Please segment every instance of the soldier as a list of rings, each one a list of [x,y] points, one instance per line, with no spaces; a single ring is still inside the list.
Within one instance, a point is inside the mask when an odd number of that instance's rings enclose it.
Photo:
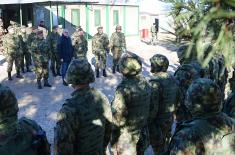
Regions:
[[[19,110],[17,100],[14,93],[7,87],[0,84],[0,99],[1,97],[0,104],[0,127],[1,125],[0,134],[1,135],[0,142],[0,154],[3,155],[23,155],[21,154],[28,155],[50,155],[50,144],[48,143],[45,131],[34,121],[26,118],[24,117],[20,119],[18,119],[18,112]]]
[[[20,39],[21,37],[21,44],[23,52],[21,59],[21,69],[23,73],[25,72],[24,67],[25,64],[26,66],[26,70],[27,72],[31,72],[30,67],[29,69],[30,65],[31,55],[27,48],[27,39],[26,28],[27,27],[23,26],[21,28]]]
[[[44,81],[44,86],[46,87],[50,87],[52,86],[48,83],[49,71],[48,67],[49,55],[49,47],[46,41],[43,37],[43,31],[39,30],[37,33],[37,38],[35,38],[33,42],[31,44],[32,55],[34,63],[36,76],[37,80],[38,89],[42,89],[41,80],[43,77]]]
[[[72,98],[66,100],[65,104],[63,104],[62,108],[59,113],[58,118],[59,118],[55,128],[55,154],[58,155],[104,155],[110,138],[112,117],[111,108],[108,100],[104,94],[94,88],[90,88],[89,84],[94,82],[95,80],[94,74],[90,64],[86,59],[74,59],[71,63],[67,71],[66,76],[66,80],[68,84],[72,84],[74,91],[72,94]]]
[[[38,30],[42,30],[43,31],[43,35],[44,39],[46,39],[48,34],[48,29],[45,25],[45,24],[44,20],[40,20],[38,27]]]
[[[196,79],[191,85],[187,91],[186,99],[185,104],[192,116],[192,119],[183,123],[179,125],[171,141],[169,149],[169,154],[172,155],[180,154],[189,155],[200,155],[225,154],[223,155],[235,154],[234,146],[235,138],[235,121],[231,118],[221,112],[221,106],[222,96],[220,88],[214,82],[209,79]]]
[[[119,68],[118,63],[120,58],[122,54],[122,53],[126,51],[126,42],[124,33],[121,32],[121,26],[117,25],[116,28],[116,32],[115,32],[111,35],[110,42],[110,48],[113,55],[113,66],[112,71],[114,74],[116,70],[116,68],[119,73]]]
[[[157,34],[158,31],[156,26],[154,22],[153,25],[152,25],[150,30],[151,32],[151,44],[154,45],[156,44]]]
[[[153,117],[149,126],[150,136],[150,143],[152,147],[155,154],[164,154],[167,150],[168,146],[171,136],[171,128],[174,121],[173,114],[175,112],[175,108],[178,102],[179,90],[177,83],[174,77],[168,73],[167,74],[168,65],[169,67],[169,62],[167,58],[163,55],[157,54],[150,59],[151,65],[151,71],[153,75],[153,77],[149,82],[152,88],[151,111],[155,110],[157,108],[152,108],[154,107],[158,107],[157,110],[158,109],[157,113]],[[153,112],[151,115],[154,114]]]
[[[74,48],[74,52],[75,56],[76,59],[80,59],[87,58],[88,44],[88,43],[84,35],[84,33],[83,29],[79,26],[71,37],[72,40],[72,44]]]
[[[3,22],[1,18],[0,19],[0,53],[3,53],[4,48],[3,47],[3,39],[6,32],[3,26]]]
[[[14,61],[15,65],[17,76],[15,77],[20,78],[20,79],[24,77],[20,74],[20,63],[22,54],[22,50],[20,45],[21,43],[20,37],[17,35],[14,28],[10,26],[8,29],[8,31],[9,33],[5,36],[3,41],[4,53],[7,59],[8,65],[7,64],[8,80],[10,80],[11,82],[12,78],[11,73]]]
[[[100,67],[103,71],[103,76],[106,77],[107,77],[106,70],[106,53],[110,52],[109,51],[109,47],[108,49],[109,42],[107,34],[103,33],[103,26],[102,28],[101,26],[97,28],[98,33],[97,33],[93,36],[92,43],[92,53],[95,55],[96,63],[95,67],[96,71],[96,77],[99,78],[99,69]]]
[[[223,112],[224,112],[229,116],[235,119],[235,69],[233,72],[233,75],[231,79],[229,79],[230,87],[230,88],[232,91],[229,95],[227,99],[224,104],[223,108]]]
[[[47,39],[48,45],[49,43],[50,52],[51,66],[50,66],[53,76],[56,77],[57,75],[61,76],[60,72],[61,64],[60,58],[59,55],[57,48],[57,45],[60,38],[60,36],[58,32],[58,26],[53,26],[53,31],[48,35]]]
[[[33,26],[35,27],[28,27],[26,31],[27,35],[27,49],[29,50],[30,54],[32,54],[31,45],[33,41],[37,38],[37,34],[38,30],[37,27]]]
[[[178,123],[185,120],[190,119],[190,115],[187,111],[185,106],[184,103],[186,92],[188,88],[192,82],[192,81],[201,77],[201,71],[200,67],[197,67],[191,64],[184,64],[178,68],[174,74],[175,77],[177,81],[179,88],[179,103],[176,107],[176,119]]]
[[[112,138],[111,143],[113,152],[119,155],[129,155],[144,154],[144,150],[147,148],[148,142],[147,144],[148,137],[147,124],[147,120],[149,116],[149,110],[151,89],[144,77],[142,77],[141,73],[142,67],[142,63],[140,59],[137,55],[133,54],[126,54],[121,57],[120,62],[120,71],[124,76],[122,81],[117,87],[114,98],[112,102],[113,118],[113,125],[114,123]]]

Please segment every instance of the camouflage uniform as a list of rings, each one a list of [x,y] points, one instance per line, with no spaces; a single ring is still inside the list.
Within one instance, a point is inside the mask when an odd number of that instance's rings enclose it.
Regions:
[[[41,79],[44,78],[44,86],[48,87],[52,87],[51,86],[48,82],[49,72],[48,66],[49,56],[49,48],[48,44],[44,38],[43,40],[43,35],[41,38],[40,36],[43,32],[41,31],[37,31],[38,37],[34,39],[32,43],[31,42],[32,57],[34,62],[36,77],[37,79],[38,89],[42,89],[41,83]]]
[[[95,56],[96,63],[95,67],[96,69],[96,77],[99,77],[99,68],[103,69],[103,76],[107,77],[106,76],[106,70],[105,72],[106,64],[106,52],[109,52],[109,47],[108,49],[109,42],[107,34],[101,33],[103,34],[98,33],[94,35],[92,41],[92,52]],[[100,29],[104,29],[101,27],[99,27],[98,30]]]
[[[140,75],[142,67],[142,64],[140,59],[137,55],[133,54],[125,54],[120,60],[120,70],[124,77],[120,84],[117,87],[114,98],[112,102],[113,118],[113,124],[114,124],[111,143],[113,152],[119,155],[130,155],[143,154],[148,145],[148,139],[147,120],[149,116],[150,95],[151,91],[148,82]]]
[[[21,29],[22,30],[20,34],[21,41],[22,51],[23,51],[21,59],[21,68],[23,73],[24,71],[24,65],[26,65],[27,72],[31,72],[31,70],[29,68],[31,59],[31,55],[29,51],[28,52],[27,44],[27,40],[26,27],[24,26],[22,26]]]
[[[82,28],[80,28],[71,36],[72,42],[72,44],[74,48],[75,57],[76,59],[80,59],[87,58],[88,44],[88,43],[84,35],[80,35],[80,33],[79,35],[80,31],[83,31]]]
[[[0,20],[0,54],[3,53],[3,48],[4,50],[3,45],[3,39],[5,34],[5,30],[3,26],[3,22],[1,18]]]
[[[16,34],[15,35],[14,29],[13,27],[9,27],[9,31],[11,31],[13,32],[9,33],[5,36],[3,41],[4,53],[7,59],[8,65],[7,67],[8,77],[9,80],[12,80],[11,73],[13,65],[13,62],[15,62],[15,66],[17,74],[17,78],[22,78],[22,76],[20,74],[20,63],[22,54],[21,43],[20,37]]]
[[[72,84],[74,87],[79,86],[72,94],[72,98],[66,100],[61,109],[58,116],[59,119],[56,125],[55,130],[55,154],[58,155],[104,155],[111,136],[111,125],[112,117],[111,108],[108,99],[99,91],[95,89],[90,87],[89,84],[95,81],[95,77],[90,64],[86,59],[75,59],[70,64],[66,74],[66,80],[68,84]]]
[[[153,26],[152,24],[150,31],[151,31],[151,44],[154,45],[155,45],[157,37],[157,32],[158,32],[156,28],[155,24],[155,22]]]
[[[224,112],[229,116],[235,119],[235,71],[233,71],[233,76],[230,80],[229,78],[230,87],[232,91],[229,95],[224,104],[223,108],[223,112]]]
[[[17,100],[14,93],[7,87],[2,85],[0,85],[0,99],[1,97],[0,104],[0,136],[1,134],[0,143],[0,154],[3,155],[50,155],[50,146],[47,140],[45,131],[34,121],[26,118],[22,118],[18,120],[18,118],[17,114],[19,109],[18,110],[18,105]]]
[[[172,155],[190,154],[191,155],[211,155],[220,154],[229,155],[235,154],[234,146],[235,138],[235,120],[220,112],[221,108],[222,95],[219,87],[212,81],[208,79],[198,79],[192,83],[187,92],[187,96],[185,102],[186,107],[190,112],[193,118],[192,120],[186,121],[179,125],[176,130],[175,134],[172,138],[171,143],[169,149],[169,154]]]
[[[126,42],[124,33],[118,32],[117,31],[120,30],[121,30],[121,26],[117,26],[116,28],[116,33],[115,31],[111,36],[110,41],[110,48],[113,55],[113,73],[115,73],[115,70],[119,71],[119,68],[118,63],[120,58],[122,54],[126,49]]]
[[[188,88],[192,82],[194,80],[201,77],[201,68],[192,64],[183,64],[183,65],[179,67],[176,71],[174,75],[177,81],[179,88],[179,103],[176,107],[176,116],[177,122],[183,121],[191,118],[190,114],[187,111],[185,107],[184,103],[186,92]]]
[[[54,32],[54,31],[50,33],[47,38],[47,41],[49,45],[50,51],[51,67],[50,65],[52,72],[53,76],[62,75],[60,74],[61,62],[58,51],[57,50],[57,45],[60,38],[60,36],[58,32]],[[58,28],[56,27],[54,27],[53,30]]]
[[[154,110],[158,109],[156,114],[156,112],[151,112],[150,125],[149,123],[150,141],[151,145],[155,154],[165,154],[163,153],[167,151],[167,149],[171,135],[171,128],[174,120],[173,115],[174,111],[175,113],[175,108],[178,102],[179,89],[177,84],[176,81],[173,76],[166,72],[169,65],[169,61],[168,60],[165,56],[159,54],[155,54],[150,60],[151,64],[151,71],[153,74],[153,78],[149,81],[152,88],[151,108],[151,111],[156,111]],[[154,107],[159,107],[157,108],[152,108]]]

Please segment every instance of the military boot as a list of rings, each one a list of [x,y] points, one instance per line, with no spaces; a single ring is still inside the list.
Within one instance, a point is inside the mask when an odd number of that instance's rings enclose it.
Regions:
[[[55,78],[57,75],[54,68],[50,69],[52,70],[52,73]]]
[[[60,76],[61,76],[60,69],[57,69],[57,75]]]
[[[25,71],[29,72],[33,72],[32,71],[29,67],[28,65],[26,68],[27,70]]]
[[[99,69],[96,69],[96,78],[99,78]]]
[[[44,79],[44,86],[47,87],[51,87],[51,86],[48,81],[48,79]]]
[[[120,72],[119,65],[117,65],[117,72]]]
[[[11,81],[13,80],[11,74],[11,72],[8,72],[8,80]]]
[[[113,66],[112,68],[112,72],[114,75],[116,71],[115,70],[115,66]]]
[[[24,73],[25,73],[24,67],[21,68],[23,74]]]
[[[22,79],[23,77],[20,73],[20,71],[17,71],[16,79],[17,78]]]
[[[106,77],[107,77],[106,71],[107,70],[103,69],[103,76]]]
[[[41,80],[38,79],[37,81],[38,89],[42,89]]]
[[[63,79],[63,84],[64,86],[68,86],[67,82],[64,80]]]

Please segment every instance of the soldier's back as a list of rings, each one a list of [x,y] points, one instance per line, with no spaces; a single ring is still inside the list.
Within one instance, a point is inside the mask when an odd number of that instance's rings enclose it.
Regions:
[[[2,140],[3,138],[0,139],[0,154],[3,155],[50,155],[50,146],[47,140],[46,135],[46,134],[39,125],[35,122],[26,118],[21,118],[18,123],[17,126],[17,130],[15,134],[10,136],[5,139],[7,140]]]

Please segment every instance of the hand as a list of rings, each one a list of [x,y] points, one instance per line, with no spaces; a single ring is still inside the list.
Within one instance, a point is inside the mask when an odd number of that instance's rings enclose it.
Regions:
[[[61,59],[61,62],[63,62],[63,59]]]

